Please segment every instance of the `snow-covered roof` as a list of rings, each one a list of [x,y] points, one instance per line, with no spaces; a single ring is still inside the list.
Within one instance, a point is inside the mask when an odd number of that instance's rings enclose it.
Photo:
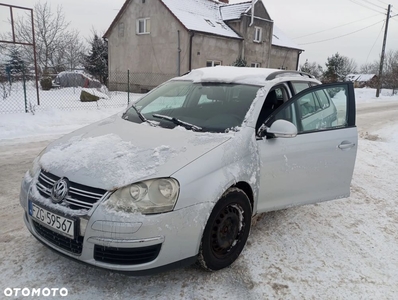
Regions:
[[[221,15],[220,7],[222,3],[215,2],[207,0],[208,1],[198,0],[161,0],[164,4],[187,29],[195,31],[208,33],[227,37],[240,39],[242,38],[225,23]]]
[[[277,77],[302,77],[299,72],[292,71],[288,71],[281,73],[281,69],[259,68],[224,66],[218,66],[211,68],[203,68],[195,69],[183,76],[174,78],[171,80],[191,80],[195,82],[219,82],[228,83],[249,84],[253,85],[264,86],[269,79],[267,78],[274,73],[280,73]],[[310,81],[319,82],[315,79],[305,78]]]
[[[247,2],[240,3],[225,5],[221,6],[220,11],[221,9],[221,15],[224,21],[240,19],[242,14],[248,11],[251,7],[251,0]]]
[[[345,79],[346,81],[357,82],[366,82],[371,80],[377,75],[375,74],[348,74]]]
[[[292,48],[294,49],[303,50],[302,48],[291,39],[288,37],[274,24],[273,28],[273,32],[272,45],[273,45],[281,47]]]
[[[248,1],[240,3],[228,4],[212,0],[160,0],[168,9],[181,23],[185,28],[189,30],[207,33],[232,38],[242,39],[242,37],[229,26],[226,22],[232,20],[237,20],[241,18],[242,14],[248,13],[251,9],[252,1]],[[294,41],[286,36],[279,28],[274,25],[272,45],[302,50]],[[128,5],[129,1],[126,1],[119,13],[103,37],[108,37],[111,30],[115,25]]]

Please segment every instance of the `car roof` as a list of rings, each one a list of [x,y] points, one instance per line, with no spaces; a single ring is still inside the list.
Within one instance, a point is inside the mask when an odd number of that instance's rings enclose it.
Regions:
[[[288,80],[300,80],[300,78],[305,81],[317,81],[314,77],[306,73],[295,71],[264,68],[234,67],[232,66],[218,66],[214,67],[210,67],[195,69],[183,76],[174,78],[173,80],[189,80],[195,82],[210,82],[231,83],[235,83],[257,85],[263,86],[268,80],[268,82],[282,77]]]

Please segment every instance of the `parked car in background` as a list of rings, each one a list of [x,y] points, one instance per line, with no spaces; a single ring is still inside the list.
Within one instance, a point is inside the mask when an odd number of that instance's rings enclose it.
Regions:
[[[47,246],[71,258],[102,268],[139,274],[147,274],[197,262],[206,270],[218,270],[229,266],[238,258],[249,236],[252,217],[258,214],[294,206],[320,202],[349,196],[357,149],[357,129],[355,123],[355,98],[352,82],[322,85],[310,75],[298,72],[256,68],[215,67],[194,70],[186,75],[169,80],[150,92],[123,113],[85,127],[67,135],[49,145],[36,159],[22,181],[20,202],[24,210],[24,221],[31,234]]]

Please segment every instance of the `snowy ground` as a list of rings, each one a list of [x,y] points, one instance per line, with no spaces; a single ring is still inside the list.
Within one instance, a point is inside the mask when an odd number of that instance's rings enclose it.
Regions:
[[[390,97],[385,96],[382,100],[373,100],[374,90],[357,90],[357,122],[360,134],[359,147],[350,198],[278,211],[264,214],[253,228],[246,247],[239,259],[230,268],[214,273],[207,273],[195,267],[190,267],[148,277],[128,277],[76,263],[62,257],[43,246],[32,237],[24,227],[21,208],[18,203],[19,184],[24,173],[30,166],[33,159],[55,136],[84,125],[86,115],[88,123],[108,115],[105,111],[96,111],[80,116],[75,111],[69,115],[61,113],[52,120],[50,115],[27,116],[23,114],[12,117],[0,115],[0,254],[1,265],[0,282],[1,298],[6,287],[43,287],[68,287],[69,294],[68,299],[223,299],[396,299],[398,294],[398,207],[396,203],[398,194],[398,96]],[[15,129],[15,124],[20,124],[21,129]],[[20,120],[10,125],[13,119]]]

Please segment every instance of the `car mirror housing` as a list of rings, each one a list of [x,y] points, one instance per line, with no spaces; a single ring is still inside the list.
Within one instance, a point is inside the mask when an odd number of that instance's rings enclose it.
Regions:
[[[265,132],[267,136],[272,135],[272,137],[279,138],[292,138],[297,136],[297,127],[292,123],[288,121],[284,120],[276,120],[276,121],[272,123],[271,127],[266,130]]]

